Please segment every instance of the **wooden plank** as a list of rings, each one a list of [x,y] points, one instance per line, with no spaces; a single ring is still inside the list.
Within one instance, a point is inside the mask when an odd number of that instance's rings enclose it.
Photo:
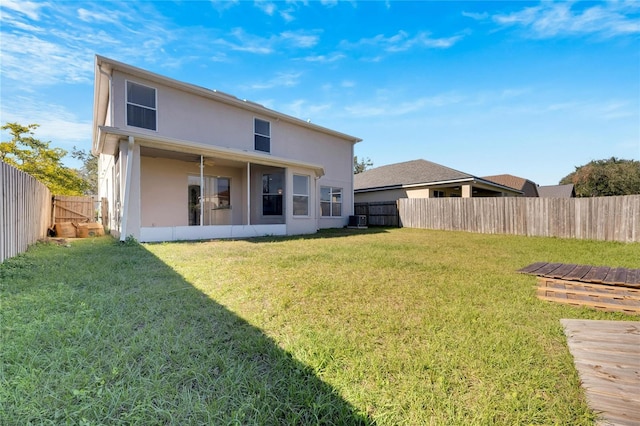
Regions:
[[[536,271],[536,275],[543,276],[548,276],[548,274],[552,272],[558,268],[563,265],[560,263],[549,263]]]
[[[604,279],[608,273],[611,268],[609,267],[593,267],[582,279],[582,281],[597,283],[602,283]]]
[[[548,264],[548,262],[536,262],[518,270],[517,272],[525,274],[535,274],[535,271]]]
[[[570,299],[558,297],[546,296],[537,296],[542,300],[579,307],[586,307],[609,312],[617,312],[635,315],[640,315],[640,310],[632,306],[628,306],[610,303],[604,303],[597,301],[587,301],[575,299]]]
[[[577,266],[576,264],[562,264],[561,266],[552,272],[546,275],[555,278],[562,278],[566,275],[572,272]]]
[[[623,286],[602,284],[580,281],[572,281],[552,278],[538,277],[537,281],[540,288],[544,288],[564,290],[587,291],[605,295],[627,295],[640,297],[640,289]]]
[[[604,279],[603,278],[603,283],[612,285],[619,284],[625,284],[626,280],[626,268],[611,268]]]
[[[592,266],[590,265],[578,265],[574,270],[569,273],[570,274],[565,275],[563,279],[568,280],[579,280],[583,278],[592,268]]]
[[[640,286],[640,269],[629,269],[627,272],[627,278],[625,282],[625,285],[630,286]]]
[[[561,319],[564,328],[569,348],[586,394],[588,404],[593,411],[600,414],[601,419],[607,424],[636,425],[640,424],[640,357],[640,321],[606,321]],[[605,342],[601,341],[606,334],[609,340]],[[594,346],[602,349],[594,351]]]

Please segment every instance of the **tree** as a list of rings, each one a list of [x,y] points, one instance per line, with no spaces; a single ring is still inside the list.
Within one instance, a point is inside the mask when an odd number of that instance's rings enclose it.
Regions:
[[[354,174],[362,173],[374,165],[370,158],[364,158],[360,161],[358,161],[358,157],[354,155]]]
[[[573,172],[561,179],[560,184],[573,184],[577,197],[589,197],[623,195],[640,194],[640,161],[620,159],[613,157],[612,158],[603,160],[594,160],[583,166],[577,166]]]
[[[7,131],[13,136],[10,141],[0,142],[0,159],[37,179],[47,186],[54,195],[80,195],[86,192],[89,186],[76,170],[67,167],[62,164],[62,159],[68,153],[60,148],[49,148],[50,142],[42,142],[33,135],[39,124],[31,124],[24,126],[14,122],[3,125],[1,129]]]
[[[98,158],[92,155],[90,152],[79,149],[74,146],[71,154],[73,158],[80,160],[83,164],[82,168],[78,171],[80,175],[87,183],[88,187],[85,191],[86,194],[97,194],[98,190]]]

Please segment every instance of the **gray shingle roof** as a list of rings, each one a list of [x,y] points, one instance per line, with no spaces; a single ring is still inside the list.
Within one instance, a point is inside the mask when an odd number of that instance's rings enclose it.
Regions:
[[[538,197],[537,185],[532,181],[528,179],[508,174],[502,174],[500,175],[485,176],[481,178],[483,179],[516,189],[524,192],[524,196],[529,197]]]
[[[573,184],[567,184],[563,185],[559,185],[543,186],[538,187],[538,192],[540,197],[551,198],[571,198],[575,196]]]
[[[400,186],[405,185],[452,181],[474,178],[472,175],[421,159],[382,166],[359,173],[354,176],[354,190]]]

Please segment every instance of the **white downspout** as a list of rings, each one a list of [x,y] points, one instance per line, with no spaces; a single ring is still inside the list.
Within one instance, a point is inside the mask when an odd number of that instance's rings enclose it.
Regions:
[[[315,195],[313,205],[314,203],[314,215],[316,226],[316,230],[320,229],[319,225],[321,213],[320,199],[321,197],[320,186],[319,184],[320,176],[314,176],[315,190]]]
[[[130,190],[131,186],[133,157],[134,137],[129,135],[128,140],[128,146],[127,159],[124,194],[124,198],[123,215],[121,227],[120,241],[125,241],[126,237],[129,207]]]
[[[251,177],[250,162],[247,162],[247,177],[246,175],[247,181],[247,225],[251,225],[251,187],[250,183]]]
[[[204,164],[203,155],[201,155],[200,158],[200,195],[199,199],[200,203],[200,226],[204,226],[204,199],[203,195],[204,189]]]

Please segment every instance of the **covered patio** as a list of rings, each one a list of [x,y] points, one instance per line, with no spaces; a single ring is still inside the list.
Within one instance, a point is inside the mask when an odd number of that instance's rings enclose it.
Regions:
[[[112,220],[108,226],[114,234],[122,240],[131,235],[140,241],[149,242],[222,238],[240,238],[267,235],[285,235],[289,233],[316,233],[319,208],[317,193],[317,181],[324,173],[324,169],[318,165],[288,160],[265,154],[211,146],[205,144],[136,135],[113,128],[100,127],[100,138],[114,163],[112,176],[101,176],[114,196],[109,198],[117,201],[110,208]],[[300,199],[306,204],[306,209],[296,207]],[[298,189],[301,177],[307,188]]]

